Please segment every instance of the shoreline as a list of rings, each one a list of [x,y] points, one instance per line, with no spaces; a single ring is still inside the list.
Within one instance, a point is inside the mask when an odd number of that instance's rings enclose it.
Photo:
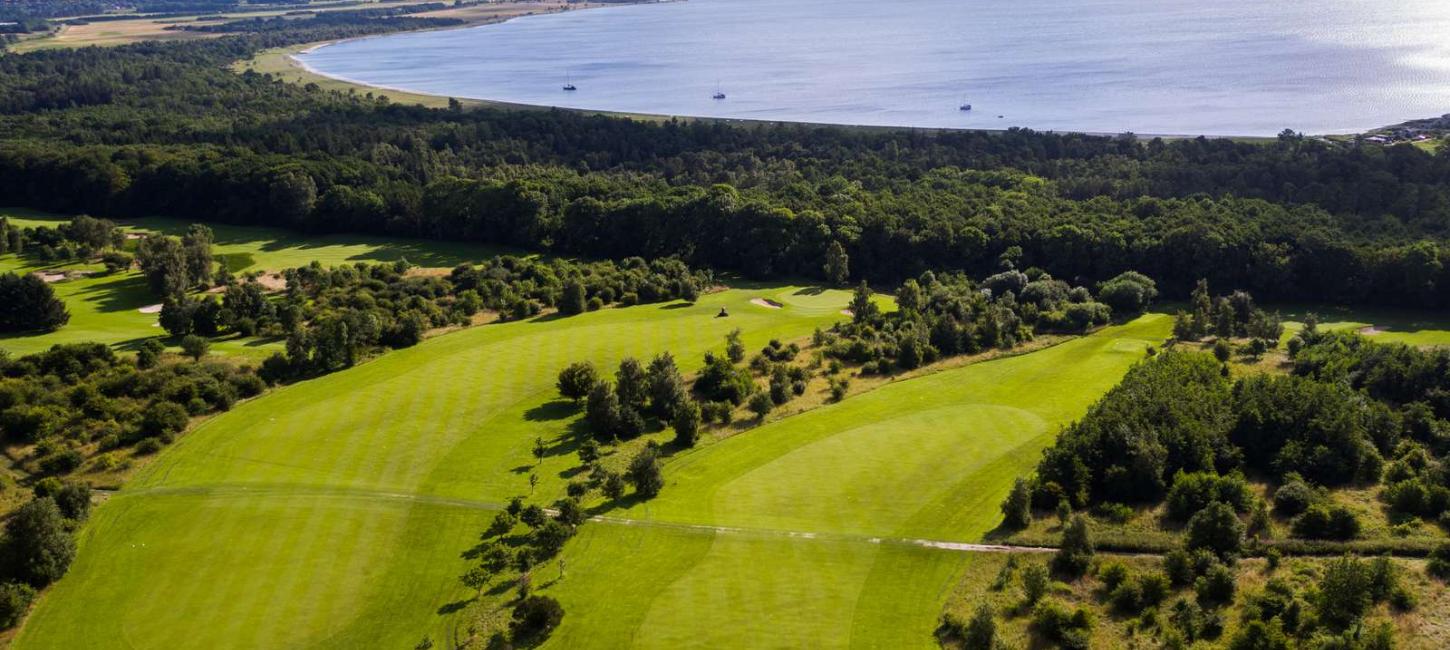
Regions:
[[[584,115],[603,116],[650,122],[667,122],[671,121],[717,123],[739,126],[791,126],[807,128],[831,128],[871,132],[907,131],[932,134],[939,133],[972,132],[1003,134],[1014,128],[1028,129],[1044,133],[1078,134],[1099,137],[1114,137],[1124,134],[1119,132],[1039,129],[1028,127],[987,128],[957,127],[927,127],[904,125],[886,125],[749,118],[735,118],[659,113],[643,113],[512,102],[503,100],[464,96],[446,95],[389,85],[368,82],[318,70],[296,56],[315,51],[323,47],[349,42],[415,32],[399,32],[308,44],[304,49],[281,54],[293,67],[313,76],[339,83],[360,90],[379,91],[440,100],[456,100],[466,106],[529,111],[567,111]],[[1202,138],[1214,140],[1232,140],[1250,142],[1272,142],[1276,136],[1151,133],[1132,133],[1137,138],[1175,140]],[[494,23],[459,26],[443,29],[460,29],[499,24],[523,15]],[[1351,137],[1347,134],[1337,137]]]
[[[816,129],[829,128],[878,133],[907,131],[931,135],[943,133],[968,132],[1003,134],[1014,128],[931,127],[740,118],[700,116],[660,113],[644,113],[513,102],[487,98],[446,95],[363,81],[319,70],[298,57],[332,45],[404,34],[449,31],[497,25],[519,18],[614,7],[683,2],[688,0],[638,0],[627,2],[582,3],[583,6],[564,4],[565,9],[523,13],[501,18],[439,28],[377,34],[310,43],[266,51],[251,59],[234,63],[233,70],[255,69],[258,62],[269,56],[280,57],[291,71],[303,73],[296,82],[328,82],[339,90],[346,88],[359,92],[374,92],[395,101],[411,103],[431,108],[447,108],[449,100],[456,100],[466,108],[488,108],[523,111],[567,111],[583,115],[612,117],[654,123],[677,121],[689,123],[696,122],[737,126],[787,126]],[[1137,138],[1174,140],[1203,138],[1260,143],[1275,141],[1275,136],[1150,133],[1134,133]],[[1100,131],[1064,131],[1031,129],[1037,132],[1075,134],[1102,137],[1117,137],[1123,133]],[[278,76],[282,71],[271,72]]]
[[[609,110],[514,102],[490,98],[448,95],[370,82],[322,71],[310,65],[299,56],[330,46],[355,41],[411,33],[465,29],[501,24],[519,18],[610,7],[687,1],[683,0],[641,0],[633,2],[588,3],[576,8],[566,5],[564,10],[533,12],[473,23],[433,29],[371,35],[307,44],[293,51],[285,47],[280,54],[291,67],[307,75],[361,91],[384,91],[383,96],[401,95],[411,102],[430,107],[447,106],[450,100],[456,100],[465,106],[527,111],[567,111],[585,115],[605,116],[657,123],[672,121],[714,123],[741,126],[791,126],[809,128],[832,128],[870,132],[907,131],[930,134],[964,132],[1000,134],[1019,128],[1045,133],[1076,134],[1099,137],[1116,137],[1125,133],[1102,131],[1042,129],[1028,127],[986,128],[976,127],[933,127],[751,118],[736,118]],[[1257,143],[1275,142],[1278,135],[1251,135],[1171,133],[1134,133],[1140,139],[1182,140],[1199,138]],[[1304,136],[1336,143],[1368,136],[1394,127],[1380,126],[1355,132],[1308,134]],[[252,63],[262,58],[264,54],[242,63]]]

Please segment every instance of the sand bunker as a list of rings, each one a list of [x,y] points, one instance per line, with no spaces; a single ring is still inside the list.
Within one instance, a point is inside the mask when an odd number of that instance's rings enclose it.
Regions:
[[[763,307],[773,309],[779,309],[783,307],[781,303],[771,300],[762,298],[755,298],[750,301],[753,304]]]
[[[161,312],[163,308],[163,304],[155,304],[146,306],[139,308],[138,312],[145,314],[153,314]]]
[[[1358,330],[1358,333],[1370,336],[1380,334],[1384,331],[1375,326],[1371,325],[1369,326],[1363,327]]]
[[[61,281],[66,279],[67,275],[64,273],[41,273],[39,272],[35,274],[47,283],[52,283]]]

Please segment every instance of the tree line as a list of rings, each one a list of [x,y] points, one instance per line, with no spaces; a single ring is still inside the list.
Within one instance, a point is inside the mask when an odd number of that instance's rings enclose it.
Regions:
[[[0,190],[34,207],[117,216],[162,214],[327,231],[356,231],[493,242],[602,258],[678,256],[688,263],[764,277],[788,275],[823,278],[827,252],[839,248],[850,260],[851,279],[894,283],[928,270],[958,270],[981,276],[996,271],[997,258],[1014,251],[1022,269],[1035,266],[1075,284],[1091,284],[1133,269],[1155,278],[1167,297],[1184,298],[1201,278],[1269,298],[1432,307],[1448,304],[1444,241],[1450,219],[1450,157],[1413,148],[1336,145],[1288,134],[1270,145],[1198,139],[1169,141],[1015,131],[1006,134],[875,132],[793,126],[733,127],[705,122],[650,124],[556,111],[437,110],[292,85],[262,75],[230,73],[223,66],[265,47],[337,37],[340,30],[391,29],[372,18],[354,24],[242,35],[200,42],[37,53],[0,59]]]

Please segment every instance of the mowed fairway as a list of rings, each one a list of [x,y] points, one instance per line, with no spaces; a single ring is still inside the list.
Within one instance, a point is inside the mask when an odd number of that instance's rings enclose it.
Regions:
[[[840,318],[845,292],[761,288],[706,295],[697,305],[650,305],[564,318],[486,326],[440,337],[347,371],[286,388],[217,417],[183,438],[98,511],[84,530],[77,564],[40,603],[15,641],[18,648],[120,647],[295,648],[411,647],[426,632],[441,645],[459,637],[460,619],[449,614],[470,596],[455,578],[467,565],[459,557],[507,497],[527,493],[534,437],[547,440],[537,497],[546,503],[561,494],[577,463],[568,432],[573,412],[555,398],[553,379],[560,366],[583,357],[607,365],[621,357],[673,350],[687,372],[735,326],[754,349],[770,338],[793,339]],[[666,466],[667,487],[661,498],[586,525],[566,549],[567,577],[542,568],[534,584],[564,601],[568,614],[550,644],[556,647],[923,646],[966,554],[914,544],[913,538],[975,541],[997,521],[996,505],[1015,475],[1031,465],[1058,425],[1078,415],[1168,330],[1168,318],[1153,316],[1045,350],[903,381],[679,455]],[[783,310],[749,304],[757,296],[782,302]],[[725,305],[731,318],[713,317]]]
[[[1031,468],[1059,426],[1077,417],[1169,330],[1169,318],[1155,314],[1038,352],[972,365],[898,383],[764,427],[676,458],[666,468],[667,487],[659,498],[590,525],[566,553],[567,577],[548,588],[570,612],[551,642],[552,647],[931,647],[940,605],[969,556],[931,546],[928,541],[977,541],[1000,520],[997,506],[1015,478]]]
[[[80,556],[69,574],[40,603],[15,642],[21,648],[126,647],[148,648],[411,647],[426,632],[446,637],[452,619],[437,610],[468,595],[455,579],[465,566],[458,556],[493,514],[488,508],[527,491],[534,437],[543,437],[552,446],[540,469],[538,495],[548,501],[561,492],[577,461],[566,433],[573,412],[555,399],[554,379],[559,368],[579,358],[609,364],[626,354],[644,356],[672,349],[686,371],[698,367],[704,350],[722,348],[724,333],[739,326],[752,349],[772,338],[794,339],[839,319],[848,294],[777,288],[707,294],[696,304],[649,305],[570,317],[485,326],[437,338],[340,373],[288,387],[219,416],[183,438],[96,512],[82,534]],[[784,302],[784,309],[766,309],[749,303],[756,296]],[[714,318],[723,305],[731,317]]]

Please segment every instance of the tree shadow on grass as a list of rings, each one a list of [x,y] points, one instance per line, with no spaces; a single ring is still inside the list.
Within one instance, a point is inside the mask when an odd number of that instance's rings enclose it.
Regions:
[[[560,399],[549,402],[529,409],[524,413],[525,419],[529,421],[549,421],[567,418],[577,412],[578,407],[573,401]]]
[[[804,287],[794,292],[793,295],[800,295],[813,296],[825,293],[828,289],[822,286],[810,286],[808,287]]]
[[[556,311],[551,313],[540,315],[529,319],[529,322],[536,323],[544,323],[571,317],[576,315],[574,314],[566,314],[560,311]]]
[[[665,310],[672,310],[683,309],[695,306],[695,303],[685,302],[675,302],[663,305],[658,309]]]
[[[442,615],[449,615],[458,612],[477,600],[477,598],[468,598],[445,604],[438,608],[437,614]]]

